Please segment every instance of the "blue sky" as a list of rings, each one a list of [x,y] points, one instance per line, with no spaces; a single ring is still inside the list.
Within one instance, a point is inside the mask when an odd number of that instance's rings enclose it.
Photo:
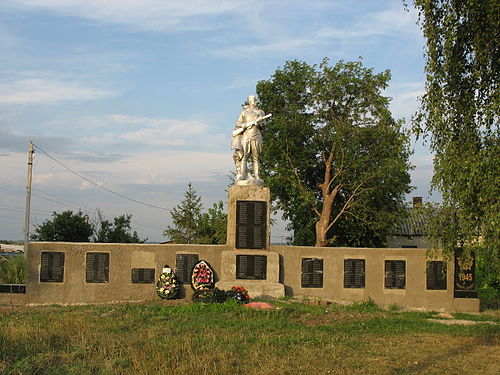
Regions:
[[[184,0],[8,0],[0,4],[0,239],[23,239],[23,217],[26,177],[27,143],[31,138],[40,148],[35,154],[31,225],[39,224],[54,211],[80,208],[92,215],[98,207],[109,217],[125,213],[133,213],[133,224],[141,236],[154,241],[163,241],[162,231],[171,223],[169,209],[179,203],[190,180],[202,198],[205,208],[220,200],[225,200],[229,174],[233,167],[229,145],[230,134],[245,98],[255,92],[255,83],[268,77],[288,60],[297,59],[313,64],[327,57],[334,63],[338,60],[354,60],[362,56],[364,64],[378,72],[390,68],[392,79],[386,94],[393,98],[391,108],[395,117],[409,119],[416,109],[424,86],[423,40],[414,9],[406,11],[400,0],[256,1],[221,0],[215,1]],[[427,199],[432,169],[432,157],[424,146],[415,145],[413,183],[416,189],[411,195],[420,195]],[[164,208],[157,209],[122,199],[81,179],[44,154],[41,150],[100,185],[123,195]],[[278,242],[285,232],[279,221],[272,231],[273,242]]]

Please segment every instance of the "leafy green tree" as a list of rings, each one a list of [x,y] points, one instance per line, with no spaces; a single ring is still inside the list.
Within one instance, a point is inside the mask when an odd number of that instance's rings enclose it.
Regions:
[[[177,243],[217,244],[222,244],[226,242],[226,236],[227,216],[223,210],[223,201],[216,203],[206,213],[202,213],[203,208],[200,197],[189,182],[188,189],[184,195],[185,199],[171,211],[173,223],[174,227],[169,227],[164,231],[164,235],[169,237],[172,242]]]
[[[409,146],[408,139],[401,130],[401,123],[393,119],[388,108],[389,99],[381,94],[387,86],[390,76],[389,70],[375,75],[371,69],[364,68],[361,62],[339,62],[332,67],[326,58],[319,66],[297,61],[287,61],[283,68],[278,68],[271,78],[257,83],[257,92],[261,108],[267,113],[274,114],[264,133],[264,147],[262,161],[265,182],[270,188],[277,206],[291,223],[289,229],[294,231],[293,243],[299,245],[329,246],[333,245],[380,246],[384,244],[386,236],[404,206],[404,195],[410,191],[409,160]]]
[[[205,244],[225,244],[227,240],[227,215],[224,209],[223,201],[218,202],[213,204],[213,207],[208,209],[208,212],[202,213],[202,214],[198,223],[198,232],[200,240],[198,243]]]
[[[130,214],[122,215],[114,218],[112,222],[104,218],[102,212],[98,210],[97,214],[98,216],[98,221],[95,226],[95,242],[106,243],[144,243],[147,239],[140,239],[136,231],[131,229],[131,221],[132,215]]]
[[[443,206],[434,222],[443,230],[429,230],[434,243],[442,248],[446,256],[451,257],[458,243],[464,248],[464,257],[474,250],[483,264],[488,266],[488,272],[496,276],[496,287],[500,289],[500,188],[499,180],[500,172],[499,112],[500,108],[499,78],[500,74],[500,2],[496,0],[469,1],[463,0],[413,0],[419,12],[421,25],[426,42],[426,84],[419,111],[414,119],[414,130],[417,135],[426,137],[434,154],[434,166],[433,187],[442,192]],[[440,225],[451,221],[453,225]]]
[[[80,211],[74,213],[69,210],[61,213],[53,212],[51,221],[48,219],[35,228],[35,232],[31,237],[32,240],[41,241],[52,241],[75,242],[89,242],[93,233],[93,229],[88,216]]]

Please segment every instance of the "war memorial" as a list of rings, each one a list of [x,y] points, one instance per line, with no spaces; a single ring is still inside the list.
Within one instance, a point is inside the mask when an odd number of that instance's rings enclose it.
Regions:
[[[65,242],[30,242],[28,249],[26,286],[0,294],[0,304],[27,305],[60,304],[85,304],[151,300],[159,298],[155,288],[159,276],[165,268],[171,269],[180,284],[180,292],[177,298],[189,298],[193,292],[190,284],[193,267],[203,259],[213,270],[216,288],[227,290],[234,286],[242,286],[248,290],[251,298],[278,298],[286,296],[323,299],[339,303],[359,302],[370,299],[382,307],[396,305],[411,308],[464,312],[479,312],[479,300],[474,289],[474,263],[464,264],[458,261],[446,262],[441,258],[428,259],[425,249],[276,246],[270,244],[270,192],[260,177],[259,156],[263,146],[261,130],[270,116],[257,108],[254,97],[250,95],[233,129],[231,145],[236,172],[236,178],[228,193],[227,243],[223,245],[73,243]]]

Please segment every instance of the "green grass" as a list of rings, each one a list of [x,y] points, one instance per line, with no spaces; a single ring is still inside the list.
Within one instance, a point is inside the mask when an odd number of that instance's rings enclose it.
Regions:
[[[9,284],[24,284],[26,281],[26,264],[24,256],[8,256],[6,261],[0,262],[0,283]]]
[[[496,325],[447,326],[428,321],[434,313],[383,311],[371,302],[342,306],[337,305],[311,306],[291,301],[274,301],[275,310],[252,310],[233,303],[172,305],[159,301],[146,304],[120,304],[103,306],[0,308],[0,374],[240,374],[416,374],[496,374],[500,363],[499,338],[500,317],[497,313],[476,315],[460,314],[460,319],[495,321]]]

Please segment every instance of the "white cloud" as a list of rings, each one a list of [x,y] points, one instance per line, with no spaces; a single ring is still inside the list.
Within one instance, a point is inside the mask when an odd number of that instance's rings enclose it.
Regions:
[[[94,20],[98,22],[120,24],[134,29],[150,31],[170,31],[220,29],[223,24],[226,28],[232,26],[232,32],[221,41],[225,46],[212,49],[216,55],[237,57],[260,53],[290,53],[299,51],[309,46],[327,43],[337,39],[345,40],[379,36],[397,35],[401,33],[417,33],[419,29],[415,26],[416,18],[415,12],[406,12],[400,4],[393,9],[367,14],[344,28],[328,27],[307,31],[307,24],[299,26],[288,22],[286,15],[293,9],[307,13],[313,10],[319,12],[324,8],[333,8],[336,15],[340,18],[349,10],[340,2],[319,2],[308,4],[297,1],[270,1],[220,0],[215,1],[201,0],[177,1],[169,0],[16,0],[12,3],[22,7],[47,10],[58,14]],[[229,46],[227,40],[232,40],[232,36],[241,34],[246,32],[245,43],[237,36]],[[256,42],[247,42],[252,37],[258,38]]]
[[[328,45],[339,40],[343,43],[354,40],[362,40],[372,37],[398,37],[402,34],[410,34],[421,35],[416,23],[415,14],[405,11],[401,8],[372,13],[366,15],[354,22],[342,28],[330,27],[325,27],[312,31],[304,31],[308,28],[301,28],[301,34],[296,34],[296,28],[292,27],[288,33],[284,31],[283,23],[278,23],[279,27],[271,22],[262,26],[263,21],[254,27],[263,42],[240,44],[235,44],[229,47],[220,48],[214,52],[218,55],[236,57],[257,55],[263,53],[295,53],[309,47]],[[336,54],[332,51],[329,55]]]
[[[33,174],[33,185],[41,186],[60,187],[73,187],[78,186],[78,178],[77,176],[65,171],[57,172],[45,172],[40,173],[36,170]]]
[[[392,85],[386,90],[386,94],[393,98],[390,104],[390,108],[392,113],[395,118],[404,118],[407,122],[415,114],[419,106],[419,102],[418,98],[424,94],[424,82],[410,82],[412,83],[396,84]]]
[[[404,11],[400,8],[389,10],[368,14],[364,17],[347,28],[336,28],[332,27],[319,29],[315,34],[315,37],[322,40],[331,39],[360,39],[375,36],[397,36],[401,33],[409,33],[420,34],[419,30],[416,24],[415,14]]]
[[[101,133],[98,135],[86,137],[81,138],[81,140],[84,144],[93,146],[97,146],[102,145],[111,144],[116,141],[116,137],[114,133],[110,132],[104,132],[106,133]]]
[[[430,196],[429,192],[431,188],[431,180],[434,172],[433,163],[433,156],[426,148],[421,145],[417,145],[415,154],[411,156],[411,162],[415,167],[410,173],[412,181],[412,185],[416,186],[416,190],[411,193],[412,196],[423,196],[426,200],[441,201],[441,193],[434,191]]]
[[[163,119],[157,120],[150,120],[146,123],[148,127],[135,131],[127,132],[119,136],[123,139],[130,141],[144,143],[152,145],[162,145],[166,146],[171,145],[184,146],[188,144],[192,144],[195,138],[198,144],[198,137],[202,137],[207,133],[208,127],[206,124],[196,121],[187,121]]]
[[[322,43],[319,39],[307,37],[302,38],[298,38],[290,36],[290,37],[273,40],[271,39],[269,42],[243,45],[237,45],[232,47],[222,48],[215,51],[216,55],[236,57],[253,56],[263,53],[290,53],[315,44]]]
[[[217,174],[225,174],[233,168],[231,152],[223,153],[202,152],[190,151],[175,152],[169,151],[157,151],[155,152],[146,152],[137,154],[127,160],[126,167],[115,166],[119,169],[119,173],[128,173],[128,171],[136,171],[131,176],[135,184],[172,184],[191,181],[211,181]]]
[[[82,181],[80,185],[80,189],[85,190],[83,189],[88,189],[96,187],[95,184],[93,184],[88,181]],[[104,186],[104,182],[98,180],[94,182],[99,186]]]
[[[169,185],[191,181],[213,181],[217,175],[226,174],[232,167],[231,152],[223,153],[188,151],[160,151],[152,151],[140,152],[124,158],[106,163],[87,162],[78,160],[71,160],[72,168],[87,176],[89,170],[103,178],[88,177],[99,186],[103,186],[128,195],[125,186],[134,184],[147,185]],[[33,186],[41,186],[45,189],[49,188],[61,188],[86,190],[99,189],[95,185],[53,164],[44,164],[37,167],[33,175]]]
[[[116,95],[117,93],[105,89],[88,87],[81,83],[42,78],[30,78],[4,83],[0,87],[0,103],[5,104],[51,103],[55,102],[71,100],[94,100]]]
[[[188,182],[192,182],[200,195],[213,200],[225,199],[224,184],[220,183],[221,177],[227,174],[233,167],[231,153],[195,152],[148,151],[133,154],[127,158],[106,163],[87,162],[75,159],[70,161],[61,154],[58,158],[76,170],[100,176],[92,179],[116,192],[137,200],[168,208],[173,207],[181,201]],[[109,215],[115,216],[126,212],[133,213],[134,220],[141,220],[150,226],[164,228],[171,222],[168,212],[153,209],[136,204],[115,196],[85,181],[48,160],[35,157],[33,189],[36,193],[40,191],[58,201],[70,202],[71,206],[62,205],[33,195],[32,202],[32,210],[51,212],[80,207],[85,211],[100,208]],[[12,153],[0,157],[0,179],[4,185],[0,192],[0,202],[22,208],[24,203],[24,185],[26,181],[26,153]],[[141,236],[156,240],[161,240],[161,230],[147,230],[142,227]],[[19,234],[22,230],[23,218],[21,213],[18,221],[11,218],[9,223],[19,227]],[[2,226],[3,232],[6,236],[6,227]],[[210,206],[210,199],[205,206]],[[41,216],[38,222],[44,221]]]
[[[190,22],[188,27],[187,20],[195,17],[216,15],[239,12],[251,5],[246,2],[231,0],[219,0],[215,1],[197,0],[181,1],[159,0],[41,0],[17,0],[16,5],[21,6],[49,10],[61,14],[85,18],[102,22],[121,24],[144,30],[161,30],[159,31],[186,29],[206,29],[208,24]]]
[[[70,122],[81,124],[81,126],[95,133],[95,129],[99,128],[99,136],[92,135],[82,138],[83,143],[95,145],[112,144],[120,140],[132,144],[137,144],[153,146],[178,146],[182,147],[193,146],[200,148],[216,148],[229,143],[228,134],[213,133],[211,126],[204,122],[199,120],[189,120],[161,117],[154,118],[119,114],[112,114],[103,116],[85,117]]]

